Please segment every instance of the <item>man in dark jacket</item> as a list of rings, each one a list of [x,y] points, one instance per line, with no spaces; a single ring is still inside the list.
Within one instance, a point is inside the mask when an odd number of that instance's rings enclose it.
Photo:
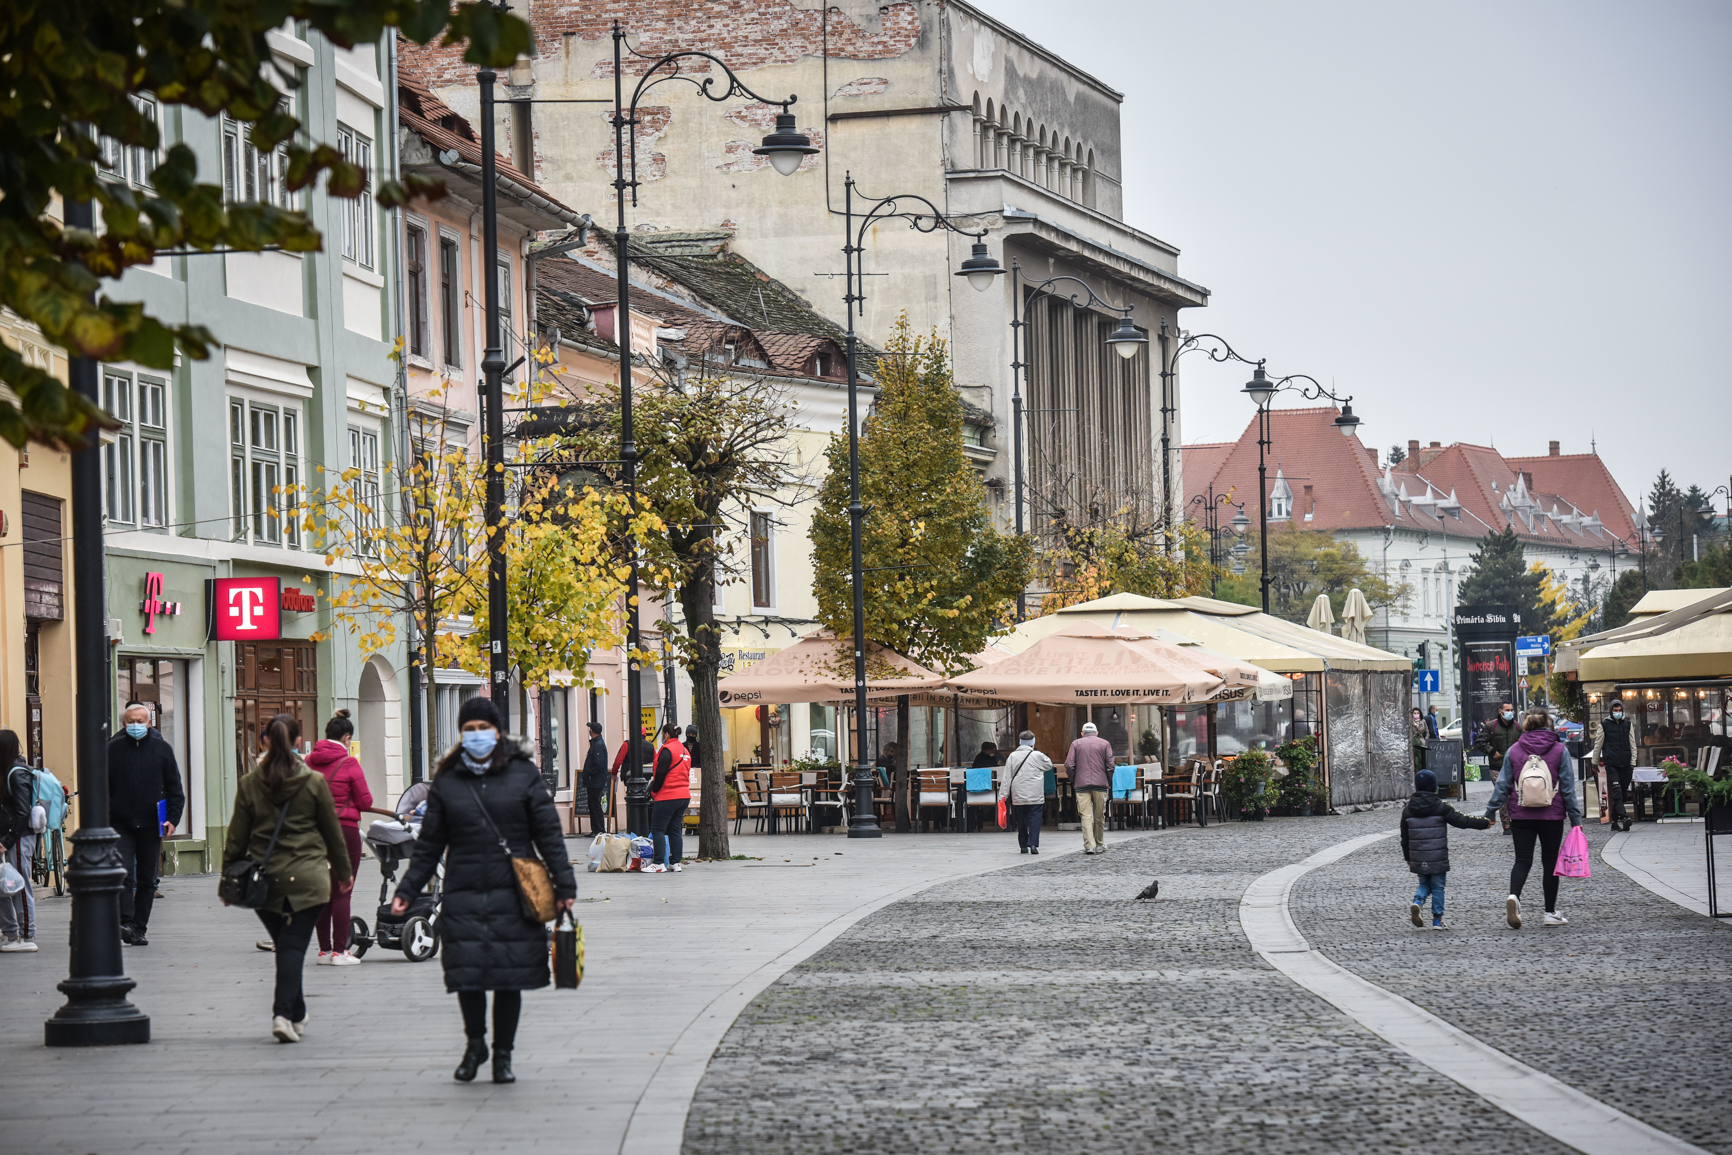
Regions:
[[[1593,758],[1604,771],[1614,827],[1620,824],[1627,832],[1631,824],[1626,807],[1626,800],[1630,790],[1633,773],[1633,742],[1631,736],[1631,725],[1625,714],[1622,698],[1613,698],[1606,717],[1596,724],[1594,733]],[[1601,799],[1602,807],[1607,800]]]
[[[147,932],[163,838],[173,832],[185,808],[185,798],[174,750],[149,724],[149,709],[137,701],[128,703],[123,715],[123,731],[111,739],[107,751],[111,823],[119,835],[121,857],[127,873],[120,897],[122,940],[131,945],[148,945]]]
[[[1412,873],[1418,875],[1418,885],[1410,905],[1410,919],[1415,927],[1424,927],[1422,908],[1429,895],[1433,916],[1432,929],[1445,929],[1443,921],[1446,875],[1449,868],[1447,836],[1448,826],[1487,830],[1492,825],[1489,819],[1465,816],[1437,795],[1437,780],[1433,771],[1423,770],[1415,775],[1416,792],[1411,796],[1401,816],[1400,837],[1402,853]]]
[[[1497,777],[1509,749],[1522,737],[1522,726],[1516,717],[1513,704],[1506,702],[1501,704],[1497,716],[1480,727],[1474,748],[1490,757],[1493,781]],[[1504,835],[1510,834],[1510,814],[1507,804],[1499,809],[1499,818]]]
[[[605,802],[611,782],[607,749],[601,723],[593,721],[587,724],[590,737],[588,749],[580,775],[580,780],[586,792],[591,836],[605,831]]]

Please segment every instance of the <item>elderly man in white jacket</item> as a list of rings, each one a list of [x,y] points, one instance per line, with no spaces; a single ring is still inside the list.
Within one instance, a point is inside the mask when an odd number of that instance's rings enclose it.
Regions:
[[[1038,855],[1042,813],[1045,805],[1045,775],[1055,767],[1049,757],[1035,749],[1035,735],[1025,729],[1019,736],[1019,746],[1008,756],[1000,779],[999,796],[1006,800],[1016,832],[1021,853]]]

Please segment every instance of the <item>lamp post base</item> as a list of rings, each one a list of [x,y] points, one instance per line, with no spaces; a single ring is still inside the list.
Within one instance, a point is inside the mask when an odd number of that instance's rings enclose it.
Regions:
[[[877,822],[872,800],[873,786],[873,775],[870,768],[862,767],[856,770],[855,785],[857,794],[854,814],[850,822],[847,837],[852,838],[882,838],[882,830]]]
[[[86,1047],[143,1044],[150,1042],[150,1017],[123,996],[80,999],[76,984],[69,981],[58,986],[71,1000],[45,1023],[45,1045],[52,1047]]]
[[[71,838],[73,848],[66,872],[71,896],[70,975],[57,987],[68,999],[45,1024],[45,1045],[52,1047],[79,1047],[142,1044],[150,1041],[150,1018],[126,998],[136,985],[124,972],[120,927],[119,894],[126,878],[118,847],[119,837],[111,827],[80,828]]]

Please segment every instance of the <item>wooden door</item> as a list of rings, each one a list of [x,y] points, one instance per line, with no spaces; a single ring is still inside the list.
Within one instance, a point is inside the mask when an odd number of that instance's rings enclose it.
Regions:
[[[235,693],[237,765],[242,774],[256,761],[262,731],[277,713],[287,713],[299,720],[304,752],[318,736],[316,644],[309,641],[279,641],[236,644],[236,689]]]

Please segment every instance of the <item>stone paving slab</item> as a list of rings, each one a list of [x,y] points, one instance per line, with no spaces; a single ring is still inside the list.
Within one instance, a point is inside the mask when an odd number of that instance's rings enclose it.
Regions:
[[[1100,857],[1045,860],[928,889],[865,919],[760,995],[727,1033],[697,1094],[686,1125],[686,1155],[749,1153],[985,1151],[1382,1152],[1396,1150],[1557,1153],[1568,1149],[1445,1081],[1287,981],[1249,950],[1236,918],[1239,896],[1254,877],[1354,835],[1388,827],[1392,811],[1351,816],[1179,829],[1125,844]],[[1152,877],[1163,880],[1159,902],[1136,902],[1133,897]]]
[[[0,1151],[50,1155],[337,1155],[377,1151],[484,1152],[554,1149],[570,1154],[677,1150],[685,1103],[710,1050],[737,1009],[729,1000],[782,972],[780,960],[839,920],[931,882],[1015,862],[1014,841],[994,835],[913,835],[854,841],[838,836],[736,836],[735,850],[760,861],[693,865],[680,875],[578,875],[590,970],[580,991],[527,993],[515,1060],[516,1086],[456,1085],[449,1075],[462,1049],[461,1021],[437,961],[410,964],[400,953],[371,952],[358,967],[306,967],[310,1036],[299,1045],[278,1045],[268,1034],[273,956],[253,948],[263,931],[252,913],[221,908],[214,876],[167,878],[150,927],[151,945],[124,953],[137,1004],[152,1016],[153,1042],[144,1047],[62,1050],[42,1046],[42,1023],[64,1000],[54,987],[66,974],[67,899],[39,900],[42,951],[0,956],[0,1137]],[[369,861],[357,886],[357,911],[370,922],[379,887],[376,865]],[[635,1122],[671,1126],[671,1139],[626,1141]],[[674,1059],[695,1064],[682,1092],[668,1073]]]
[[[1509,839],[1496,833],[1452,830],[1446,933],[1415,929],[1407,919],[1413,884],[1393,840],[1378,843],[1305,876],[1294,889],[1290,908],[1295,923],[1314,948],[1350,971],[1425,1008],[1494,1047],[1662,1130],[1709,1150],[1732,1154],[1732,1101],[1724,1091],[1732,1069],[1732,930],[1666,901],[1604,865],[1598,854],[1610,832],[1592,822],[1584,827],[1596,852],[1591,880],[1561,879],[1559,907],[1571,921],[1567,927],[1544,930],[1538,866],[1524,891],[1525,927],[1518,932],[1505,926],[1503,905],[1513,853]]]

